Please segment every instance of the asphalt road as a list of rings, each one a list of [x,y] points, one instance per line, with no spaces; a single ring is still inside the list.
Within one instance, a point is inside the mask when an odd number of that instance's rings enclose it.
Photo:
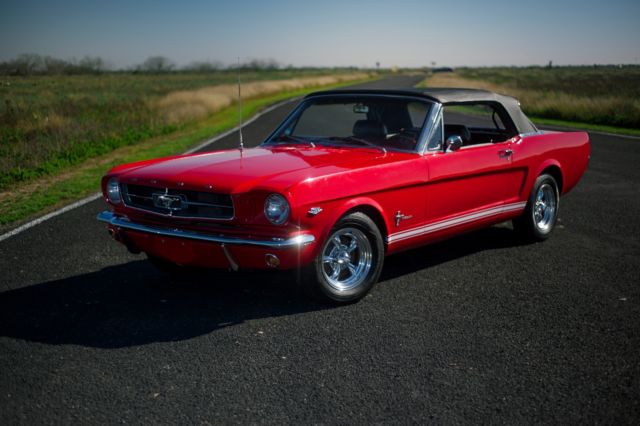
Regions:
[[[304,298],[287,275],[263,272],[218,274],[188,283],[171,283],[140,256],[132,255],[111,240],[94,216],[105,207],[101,200],[87,204],[0,243],[0,424],[145,423],[437,423],[488,423],[637,424],[640,420],[640,168],[640,140],[593,134],[591,166],[577,188],[561,200],[560,224],[548,242],[521,246],[506,224],[388,258],[379,285],[359,304],[341,307],[322,306]],[[292,107],[287,104],[245,128],[245,141],[259,142]],[[373,84],[379,87],[411,85],[415,79],[398,78]],[[217,142],[213,148],[236,146],[235,136]]]

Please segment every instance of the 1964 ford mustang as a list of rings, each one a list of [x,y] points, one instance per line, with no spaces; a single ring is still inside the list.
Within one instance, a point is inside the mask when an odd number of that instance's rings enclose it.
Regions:
[[[590,155],[589,136],[583,132],[540,132],[523,113],[515,99],[485,91],[466,89],[376,90],[347,90],[319,92],[308,95],[258,148],[238,149],[150,160],[115,167],[102,179],[103,196],[112,209],[99,214],[97,219],[107,223],[110,234],[134,253],[145,252],[153,263],[164,268],[199,267],[238,269],[301,269],[300,281],[316,295],[341,303],[360,299],[373,287],[382,269],[385,256],[511,219],[516,231],[533,242],[547,239],[557,221],[560,197],[574,187],[586,169]]]

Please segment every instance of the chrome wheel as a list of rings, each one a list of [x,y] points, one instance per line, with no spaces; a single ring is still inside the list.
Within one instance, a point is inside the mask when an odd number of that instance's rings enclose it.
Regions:
[[[325,244],[322,253],[322,274],[328,285],[338,292],[347,292],[361,285],[367,277],[372,267],[373,253],[371,243],[365,234],[357,228],[348,227],[340,229],[333,233]]]
[[[534,222],[537,228],[542,232],[548,232],[555,222],[555,217],[557,209],[557,196],[555,188],[548,183],[544,183],[538,189],[533,207],[533,212]]]

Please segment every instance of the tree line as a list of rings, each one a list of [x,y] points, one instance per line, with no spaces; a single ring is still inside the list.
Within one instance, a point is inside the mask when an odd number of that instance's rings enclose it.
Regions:
[[[179,66],[170,59],[164,56],[150,56],[141,63],[132,67],[118,69],[111,66],[100,57],[86,56],[80,59],[65,60],[49,56],[34,54],[22,54],[13,59],[0,62],[0,75],[28,76],[33,75],[63,75],[86,74],[100,74],[106,72],[123,71],[137,73],[199,72],[211,72],[231,69],[252,70],[272,70],[281,69],[282,65],[272,59],[254,59],[237,64],[227,65],[220,61],[195,61],[185,66]]]

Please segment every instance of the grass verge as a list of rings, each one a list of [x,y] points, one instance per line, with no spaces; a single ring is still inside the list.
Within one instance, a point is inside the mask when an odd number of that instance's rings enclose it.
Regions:
[[[14,190],[0,194],[0,232],[6,231],[21,223],[87,196],[99,190],[100,178],[104,173],[117,164],[170,155],[183,152],[198,143],[237,125],[238,121],[238,112],[236,104],[219,111],[212,116],[173,133],[150,138],[134,145],[130,145],[119,148],[106,155],[94,158],[58,175],[30,182],[17,186]],[[371,80],[371,78],[340,83],[328,86],[312,87],[284,92],[273,95],[243,101],[243,116],[247,119],[266,107],[283,100],[303,95],[318,89],[327,89],[356,84]]]
[[[623,128],[612,126],[594,124],[577,122],[546,118],[536,117],[528,117],[537,125],[546,126],[551,126],[596,132],[604,133],[608,133],[626,136],[631,136],[640,137],[640,129]]]

